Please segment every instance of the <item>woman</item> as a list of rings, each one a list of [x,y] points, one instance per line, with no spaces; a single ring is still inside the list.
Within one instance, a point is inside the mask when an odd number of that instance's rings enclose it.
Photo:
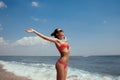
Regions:
[[[55,29],[53,33],[50,35],[55,37],[56,38],[52,38],[44,35],[40,33],[33,29],[26,29],[26,32],[33,33],[34,33],[40,37],[48,41],[55,43],[55,44],[57,48],[60,53],[61,56],[60,57],[56,63],[57,78],[57,80],[66,80],[68,66],[69,54],[70,53],[69,44],[68,45],[67,40],[64,36],[64,31],[58,28],[56,29]]]

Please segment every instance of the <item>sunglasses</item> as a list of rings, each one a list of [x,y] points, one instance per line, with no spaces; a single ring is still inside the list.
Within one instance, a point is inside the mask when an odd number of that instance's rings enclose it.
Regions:
[[[63,30],[59,30],[58,32],[63,32]]]
[[[62,29],[57,29],[53,32],[55,33],[64,32]]]

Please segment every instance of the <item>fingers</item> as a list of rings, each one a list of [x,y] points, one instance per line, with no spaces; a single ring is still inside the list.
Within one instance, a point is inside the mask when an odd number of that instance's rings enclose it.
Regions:
[[[24,31],[29,32],[33,32],[33,29],[29,28],[31,29],[27,29]]]

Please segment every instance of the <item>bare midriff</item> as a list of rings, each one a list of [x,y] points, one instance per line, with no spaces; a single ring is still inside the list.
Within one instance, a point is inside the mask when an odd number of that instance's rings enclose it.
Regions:
[[[70,51],[68,50],[66,51],[64,51],[60,52],[61,55],[59,59],[57,60],[64,62],[64,63],[68,63],[69,57],[69,55]]]
[[[60,57],[58,60],[58,61],[63,62],[67,64],[68,63],[70,51],[69,44],[65,43],[60,43],[62,44],[56,44],[56,46],[58,50],[59,51],[61,56]]]

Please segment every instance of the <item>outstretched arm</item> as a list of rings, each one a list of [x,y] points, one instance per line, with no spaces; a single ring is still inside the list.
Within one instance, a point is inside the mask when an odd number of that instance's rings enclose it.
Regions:
[[[42,34],[31,28],[30,29],[26,29],[25,31],[30,33],[34,33],[40,37],[48,41],[53,42],[55,42],[53,43],[57,42],[58,39],[54,38],[51,38]]]

